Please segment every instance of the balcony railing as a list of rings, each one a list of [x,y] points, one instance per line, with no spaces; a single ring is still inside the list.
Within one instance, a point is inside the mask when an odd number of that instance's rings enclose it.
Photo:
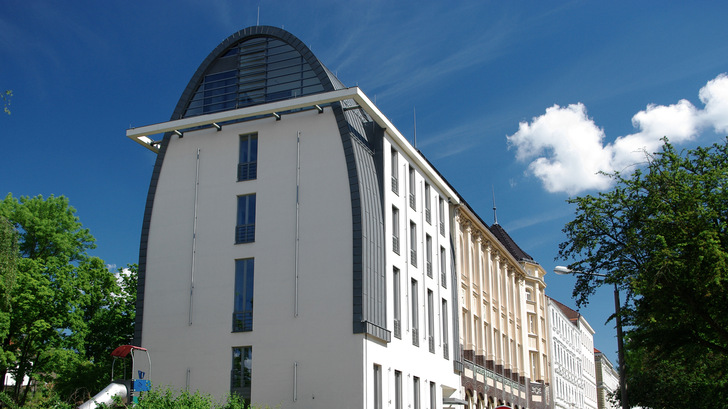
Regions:
[[[416,197],[414,193],[410,193],[409,196],[409,203],[410,207],[414,210],[416,210]]]
[[[392,239],[393,239],[393,243],[392,244],[393,250],[396,254],[400,254],[399,237],[397,236],[393,236]]]
[[[232,315],[232,332],[241,332],[252,331],[253,321],[253,311],[245,311],[243,312],[234,312]]]
[[[399,319],[395,319],[394,322],[394,336],[399,339],[401,339],[401,322]]]
[[[417,251],[414,249],[410,249],[410,261],[412,266],[417,267]]]
[[[238,181],[251,180],[257,178],[257,162],[247,162],[243,163],[238,163]]]
[[[235,243],[247,243],[255,241],[255,224],[247,224],[243,225],[237,225],[235,233]]]
[[[432,270],[432,265],[431,261],[427,261],[426,266],[426,270],[428,277],[432,278],[433,277]]]
[[[419,346],[419,333],[418,328],[412,328],[412,342],[414,346]]]
[[[435,351],[435,345],[434,338],[431,334],[430,336],[429,334],[428,339],[429,352],[434,353]]]
[[[398,195],[398,180],[396,177],[392,177],[391,180],[392,191],[396,194]]]

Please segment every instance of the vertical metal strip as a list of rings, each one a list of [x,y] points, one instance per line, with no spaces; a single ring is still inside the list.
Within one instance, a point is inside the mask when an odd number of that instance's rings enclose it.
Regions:
[[[300,194],[299,196],[300,188],[300,140],[301,132],[297,130],[297,155],[296,178],[296,195],[295,238],[295,289],[294,312],[294,317],[298,317],[298,301],[299,279],[299,226]]]
[[[296,402],[297,400],[297,376],[298,362],[294,360],[294,365],[293,384],[293,401]]]
[[[193,303],[194,281],[196,258],[196,234],[197,224],[198,202],[199,176],[200,152],[200,148],[197,149],[196,164],[195,186],[194,201],[193,231],[192,244],[192,255],[191,262],[190,285],[190,295],[188,317],[188,325],[192,326]]]

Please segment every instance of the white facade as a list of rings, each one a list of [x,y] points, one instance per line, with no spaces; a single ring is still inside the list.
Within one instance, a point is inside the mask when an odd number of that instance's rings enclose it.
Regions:
[[[620,407],[617,401],[613,397],[619,390],[619,375],[607,357],[601,352],[596,349],[594,349],[597,389],[597,400],[599,409],[617,409]]]
[[[457,204],[458,197],[358,88],[342,89],[299,41],[279,28],[256,26],[237,33],[219,46],[201,68],[178,105],[180,119],[129,130],[126,135],[159,154],[152,179],[141,243],[137,336],[154,361],[153,384],[178,389],[199,390],[221,398],[233,391],[249,397],[252,403],[284,408],[442,408],[444,399],[458,398],[459,375],[455,370],[457,321],[450,241],[451,205]],[[200,80],[217,85],[219,66],[248,66],[247,55],[260,44],[268,44],[268,62],[292,55],[310,78],[338,89],[274,101],[206,114],[182,115],[195,108],[193,95],[202,95]],[[164,140],[155,142],[147,135],[164,133]],[[250,89],[232,98],[252,98]],[[236,83],[247,81],[238,67]],[[265,98],[277,96],[268,84]],[[240,88],[223,84],[215,89],[220,90]]]
[[[596,395],[596,383],[593,353],[587,353],[587,349],[593,352],[593,330],[583,316],[549,297],[549,337],[551,344],[552,387],[551,385],[552,404],[554,408],[597,408]]]

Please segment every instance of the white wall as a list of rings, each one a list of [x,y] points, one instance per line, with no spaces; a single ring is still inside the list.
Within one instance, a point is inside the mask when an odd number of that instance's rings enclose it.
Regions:
[[[183,138],[172,137],[160,175],[150,226],[142,345],[150,350],[154,367],[152,382],[185,389],[189,369],[189,387],[222,397],[229,392],[232,346],[252,346],[252,402],[289,408],[304,407],[335,408],[362,407],[362,334],[352,334],[352,225],[348,178],[339,134],[332,112],[327,109],[323,115],[312,111],[286,115],[279,121],[269,118],[222,127],[220,132],[210,129],[185,133]],[[254,331],[231,333],[235,268],[235,259],[255,257]],[[256,193],[256,243],[233,244],[238,194]],[[258,131],[258,180],[237,182],[238,135]],[[298,317],[294,317],[295,277],[296,132],[301,131],[300,160],[300,241]],[[196,154],[200,148],[195,274],[192,325],[188,324],[195,186]],[[297,402],[293,402],[294,362],[298,362]]]
[[[395,408],[395,370],[402,371],[403,408],[413,407],[413,380],[415,376],[420,378],[420,408],[430,409],[430,382],[435,382],[437,407],[441,409],[443,396],[450,397],[459,390],[460,379],[453,369],[454,354],[453,348],[458,339],[452,334],[453,324],[452,311],[458,309],[456,300],[452,299],[451,267],[450,233],[448,200],[436,181],[425,177],[425,173],[415,165],[416,210],[409,207],[409,180],[408,165],[414,162],[395,146],[399,153],[398,164],[399,194],[393,193],[391,183],[391,161],[392,137],[388,132],[383,145],[384,167],[384,217],[385,223],[387,306],[387,328],[392,330],[391,343],[378,342],[370,337],[365,347],[365,363],[364,371],[367,378],[367,408],[374,408],[373,395],[373,368],[375,364],[382,365],[383,408]],[[393,267],[400,268],[402,339],[394,337],[394,320]],[[410,284],[413,277],[418,283],[419,346],[414,346],[412,341],[411,302]],[[433,291],[435,352],[430,353],[428,341],[428,318],[427,289]],[[400,251],[397,255],[392,248],[392,205],[399,209],[399,227]],[[442,299],[448,300],[448,359],[444,359],[442,325]],[[417,224],[417,267],[410,264],[410,220]],[[432,237],[432,278],[426,274],[426,233]],[[440,271],[440,246],[445,247],[447,272],[447,287],[441,286]],[[440,235],[439,224],[438,200],[441,196],[445,200],[445,235]],[[430,185],[431,223],[426,222],[424,212],[425,204],[424,197],[426,180]]]

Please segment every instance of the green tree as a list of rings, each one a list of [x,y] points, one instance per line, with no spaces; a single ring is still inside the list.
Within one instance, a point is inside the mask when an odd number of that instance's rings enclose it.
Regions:
[[[647,166],[627,176],[617,173],[610,175],[617,183],[611,191],[568,200],[576,206],[575,219],[565,225],[566,241],[560,244],[559,258],[572,261],[569,267],[574,270],[608,275],[604,278],[587,275],[579,276],[573,293],[578,305],[584,305],[599,285],[615,283],[628,296],[621,316],[627,328],[627,380],[631,404],[656,408],[675,406],[687,402],[678,400],[677,396],[688,396],[698,387],[702,388],[700,403],[707,406],[726,407],[727,370],[715,368],[728,368],[728,317],[725,313],[728,295],[728,143],[715,144],[710,147],[678,152],[665,140],[662,151],[647,156]],[[671,394],[656,394],[654,384],[658,381],[674,387]],[[702,373],[707,367],[713,371],[707,376]],[[716,390],[715,395],[704,394],[709,390]],[[670,381],[669,377],[677,377],[681,382]]]
[[[12,90],[7,90],[2,93],[0,93],[0,99],[2,99],[4,112],[9,115],[11,112],[9,108],[12,95]]]
[[[83,226],[65,197],[22,197],[18,200],[9,195],[0,204],[0,216],[11,222],[17,234],[17,272],[14,285],[9,293],[10,301],[8,330],[1,337],[3,351],[9,359],[0,368],[0,376],[10,371],[18,381],[28,376],[33,381],[56,384],[62,392],[68,392],[75,388],[97,388],[97,383],[108,379],[108,374],[98,375],[110,363],[109,353],[117,344],[128,342],[133,331],[133,297],[131,293],[135,272],[124,278],[120,278],[108,269],[99,258],[89,256],[87,252],[95,247],[93,236]],[[21,382],[17,382],[11,393],[14,399],[22,405],[27,400],[29,387],[21,392]]]
[[[5,339],[9,332],[10,326],[11,304],[11,293],[15,287],[18,255],[17,238],[17,233],[13,225],[4,217],[0,216],[0,339]],[[10,351],[6,351],[2,344],[0,344],[0,369],[7,367],[8,362],[12,361],[14,357]]]

